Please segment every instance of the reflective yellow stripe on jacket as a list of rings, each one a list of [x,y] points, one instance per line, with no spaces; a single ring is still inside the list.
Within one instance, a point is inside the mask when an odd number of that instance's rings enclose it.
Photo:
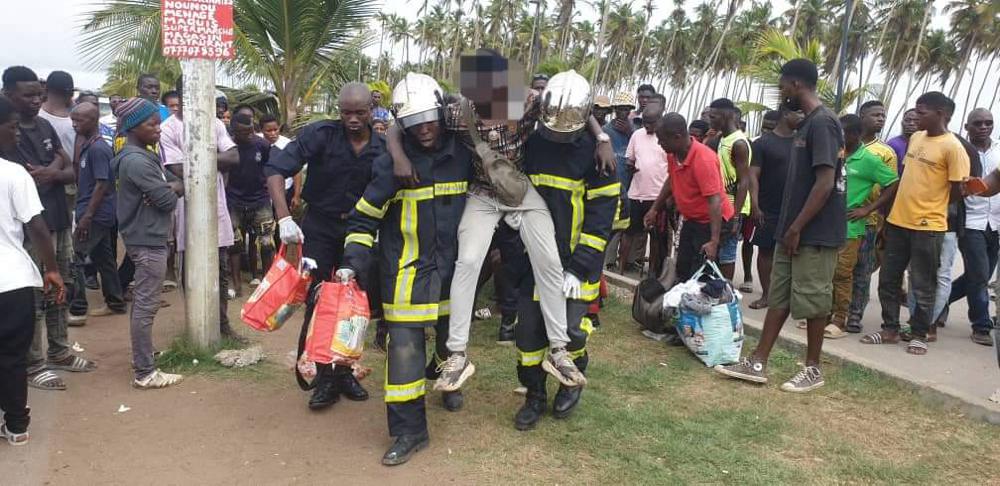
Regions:
[[[579,240],[582,229],[584,206],[585,182],[548,174],[534,174],[529,177],[535,186],[543,186],[568,191],[571,193],[570,201],[572,206],[572,214],[570,244],[571,251],[575,248]]]

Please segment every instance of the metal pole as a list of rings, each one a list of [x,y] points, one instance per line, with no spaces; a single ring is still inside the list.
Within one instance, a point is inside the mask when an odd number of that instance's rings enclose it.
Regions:
[[[215,116],[215,61],[203,59],[181,60],[184,73],[184,117],[184,134],[183,143],[188,159],[185,170],[185,231],[186,237],[184,259],[186,296],[186,321],[189,336],[197,346],[208,347],[218,342],[220,338],[219,315],[219,299],[226,297],[219,295],[219,269],[217,199],[217,142],[212,128]]]
[[[836,69],[837,76],[836,107],[836,112],[840,113],[843,107],[844,77],[843,73],[844,71],[843,67],[847,44],[853,12],[854,0],[847,0],[845,7],[845,16],[843,24],[842,35],[840,44]]]

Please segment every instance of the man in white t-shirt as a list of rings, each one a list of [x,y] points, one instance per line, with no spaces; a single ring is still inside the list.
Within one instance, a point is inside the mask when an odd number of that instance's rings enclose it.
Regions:
[[[52,71],[47,78],[45,88],[47,97],[37,115],[49,122],[53,127],[58,135],[62,146],[75,161],[75,146],[76,134],[70,118],[70,109],[72,105],[72,99],[74,88],[74,81],[71,75],[63,71]]]
[[[59,272],[49,231],[41,215],[43,208],[33,179],[22,166],[0,158],[0,268],[5,269],[0,274],[0,339],[0,409],[3,413],[3,424],[0,428],[0,437],[12,445],[24,445],[28,440],[29,410],[27,406],[27,356],[34,334],[34,291],[38,286],[56,292],[56,302],[64,301],[65,288]],[[0,137],[8,131],[12,137],[18,123],[9,102],[0,98]],[[46,270],[44,280],[23,246],[25,228]]]

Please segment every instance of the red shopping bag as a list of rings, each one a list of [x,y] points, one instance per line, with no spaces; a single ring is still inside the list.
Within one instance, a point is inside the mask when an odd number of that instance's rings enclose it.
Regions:
[[[362,355],[365,334],[370,315],[367,294],[359,288],[355,281],[346,284],[338,282],[322,282],[316,293],[316,301],[305,343],[305,351],[300,360],[324,364],[353,365]]]
[[[282,244],[274,261],[262,281],[241,309],[241,320],[255,330],[269,332],[279,329],[305,301],[311,279],[310,272],[303,268],[303,258],[294,258],[297,263],[290,263],[286,258],[286,246]]]

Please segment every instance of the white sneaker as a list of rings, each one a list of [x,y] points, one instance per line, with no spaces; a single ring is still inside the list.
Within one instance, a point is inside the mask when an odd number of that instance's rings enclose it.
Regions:
[[[577,367],[570,356],[568,351],[564,348],[550,349],[546,358],[542,363],[542,368],[567,387],[581,387],[586,385],[587,381],[585,376]]]
[[[87,320],[87,314],[79,315],[75,315],[71,313],[68,313],[67,324],[70,326],[82,326],[86,324]]]
[[[434,385],[435,390],[450,392],[458,390],[466,380],[474,374],[475,370],[475,366],[469,361],[464,353],[457,352],[450,355],[445,362],[441,364],[440,369],[441,373]]]
[[[30,437],[27,431],[22,433],[16,434],[7,430],[6,424],[2,424],[0,427],[0,439],[6,440],[9,445],[16,447],[27,445]]]
[[[183,376],[178,374],[171,374],[163,372],[158,369],[146,377],[140,380],[136,378],[133,382],[133,387],[140,389],[153,389],[164,388],[182,382]]]
[[[236,298],[236,294],[235,290],[230,288],[230,289],[227,290],[227,294],[228,300],[235,300]]]
[[[257,278],[253,278],[249,283],[250,286],[252,287],[256,287],[260,285],[261,281],[261,280]]]

